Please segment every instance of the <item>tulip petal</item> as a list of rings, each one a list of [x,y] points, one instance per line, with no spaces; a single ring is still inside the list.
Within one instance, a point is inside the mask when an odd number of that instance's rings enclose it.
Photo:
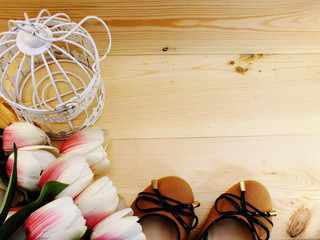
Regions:
[[[119,199],[116,193],[115,192],[114,196],[108,196],[107,194],[101,195],[92,196],[92,197],[81,202],[78,206],[87,221],[87,225],[89,228],[93,228],[96,224],[113,213],[116,209],[118,205],[119,201]]]
[[[106,176],[104,175],[106,175],[108,170],[110,166],[110,162],[109,159],[105,158],[107,159],[102,160],[100,163],[90,166],[91,169],[94,173],[96,177]]]
[[[71,228],[61,231],[58,232],[54,235],[47,239],[50,240],[54,240],[71,239],[79,239],[83,236],[87,229],[84,225],[83,227],[77,227]]]
[[[146,240],[146,238],[142,231],[142,226],[137,222],[139,217],[131,216],[133,212],[131,208],[127,208],[115,213],[98,223],[93,229],[90,240]]]
[[[28,237],[28,240],[43,239],[50,239],[58,233],[64,231],[70,227],[78,232],[85,233],[83,232],[85,221],[81,215],[80,211],[73,202],[71,197],[65,197],[53,201],[45,205],[34,212],[28,219],[26,223],[26,229]],[[68,234],[77,234],[72,231],[68,232]],[[76,224],[73,223],[76,222]]]
[[[112,181],[106,176],[97,180],[92,184],[88,187],[75,198],[74,201],[82,212],[84,216],[87,221],[86,225],[90,228],[92,228],[99,222],[103,219],[112,214],[116,209],[118,205],[119,200],[116,189],[113,185]]]
[[[29,151],[38,150],[44,150],[50,153],[56,157],[56,158],[60,156],[59,150],[55,147],[46,145],[34,145],[30,146],[19,148],[19,150]]]
[[[134,217],[132,216],[114,220],[102,225],[99,224],[99,227],[95,229],[91,235],[91,239],[94,240],[101,240],[105,239],[106,240],[111,239],[124,240],[133,238],[138,235],[142,236],[141,235],[142,231],[142,227],[141,226],[137,221],[138,221],[138,217]]]
[[[64,183],[69,184],[73,183],[76,179],[78,179],[84,167],[88,165],[86,162],[86,160],[85,156],[76,154],[78,155],[65,155],[59,158],[58,158],[49,165],[43,172],[39,181],[39,186],[42,187],[46,182],[51,181],[59,181]]]
[[[112,181],[106,176],[103,177],[95,181],[88,187],[75,198],[74,201],[77,204],[81,203],[81,201],[89,196],[92,196],[100,191],[101,191],[102,188],[104,188],[104,186],[110,184],[110,182],[112,187]]]
[[[100,145],[106,145],[109,143],[110,139],[108,132],[104,130],[96,128],[88,128],[73,135],[63,143],[60,149],[60,153],[64,153],[63,154],[76,152],[77,153],[84,154],[89,152],[93,150]]]
[[[50,140],[48,136],[39,128],[27,122],[14,122],[6,128],[4,129],[3,134],[3,150],[6,152],[12,152],[13,150],[13,144],[15,141],[17,148],[19,148],[32,145],[36,145],[40,144],[41,145],[49,143],[50,145]]]
[[[93,231],[95,231],[96,228],[101,227],[99,226],[107,223],[107,222],[119,219],[126,216],[132,216],[133,214],[133,210],[130,208],[126,208],[124,209],[114,213],[100,222],[94,227]]]
[[[32,146],[34,147],[26,147],[18,149],[17,167],[17,171],[18,175],[17,176],[18,186],[19,186],[29,191],[38,191],[39,189],[38,185],[38,181],[40,177],[41,171],[51,163],[56,157],[50,152],[44,150],[40,147]],[[11,176],[11,171],[12,173],[14,155],[12,153],[7,160],[6,172],[8,176]]]
[[[98,163],[102,160],[106,158],[107,158],[107,154],[105,150],[102,145],[99,145],[98,147],[86,154],[87,160],[90,165],[93,165]]]
[[[91,171],[88,175],[81,178],[71,184],[57,196],[57,198],[66,197],[64,196],[69,196],[73,198],[78,195],[81,191],[87,187],[93,178],[93,174]]]
[[[74,197],[80,193],[85,187],[89,185],[93,177],[93,174],[88,164],[84,155],[74,154],[67,154],[57,159],[53,162],[45,169],[40,178],[38,184],[39,187],[42,187],[46,182],[51,181],[57,181],[68,184],[70,185],[57,196],[58,197],[69,196]]]
[[[37,182],[40,176],[41,170],[41,169],[37,161],[30,152],[18,150],[17,167],[17,185],[21,187],[30,191],[35,191],[39,190],[38,185],[37,187]],[[14,157],[12,153],[7,160],[6,170],[8,177],[10,177],[12,172],[13,167]]]

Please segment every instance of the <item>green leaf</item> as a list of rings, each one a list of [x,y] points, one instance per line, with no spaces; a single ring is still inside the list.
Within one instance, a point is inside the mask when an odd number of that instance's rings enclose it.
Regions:
[[[17,184],[17,149],[15,143],[14,144],[14,161],[13,168],[9,182],[3,201],[0,207],[0,226],[2,225],[5,220],[10,209],[12,204],[13,199]]]
[[[49,181],[42,187],[39,198],[34,202],[42,203],[46,203],[50,201],[60,193],[67,187],[70,185],[68,184],[67,184],[55,181]]]
[[[3,225],[1,226],[0,231],[0,240],[6,240],[19,226],[23,224],[28,217],[36,210],[52,200],[56,196],[61,192],[67,187],[70,185],[62,183],[61,182],[53,181],[49,181],[43,186],[41,190],[40,195],[37,200],[30,203],[25,206],[5,221]]]

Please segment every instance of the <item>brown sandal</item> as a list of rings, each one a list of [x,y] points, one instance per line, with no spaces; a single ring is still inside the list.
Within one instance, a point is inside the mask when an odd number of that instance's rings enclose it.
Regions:
[[[165,236],[160,232],[153,237],[149,237],[144,228],[144,223],[154,221],[154,223],[150,228],[157,226],[159,224],[158,220],[164,221],[172,225],[175,232],[174,237],[166,238],[171,240],[175,238],[179,240],[186,240],[190,231],[196,227],[198,223],[198,218],[194,212],[194,208],[200,206],[199,202],[194,202],[193,193],[188,183],[184,180],[178,177],[169,176],[158,180],[152,180],[152,184],[150,185],[142,192],[138,196],[131,206],[134,211],[134,214],[140,218],[139,220],[147,237],[148,240],[153,238],[156,239],[161,239],[165,240]],[[162,229],[169,229],[166,227],[162,227]],[[148,222],[144,220],[149,219]],[[158,234],[161,234],[160,238]]]
[[[242,181],[235,185],[217,199],[197,239],[200,240],[219,239],[219,234],[224,235],[224,239],[236,239],[227,234],[235,234],[238,239],[251,239],[256,240],[269,239],[271,230],[273,225],[271,217],[277,215],[276,211],[272,211],[272,205],[271,198],[268,191],[261,183],[254,181]],[[229,225],[230,221],[233,229],[231,231]],[[224,230],[220,231],[215,228],[222,228]],[[234,224],[238,225],[236,228]],[[233,230],[236,233],[232,233]]]

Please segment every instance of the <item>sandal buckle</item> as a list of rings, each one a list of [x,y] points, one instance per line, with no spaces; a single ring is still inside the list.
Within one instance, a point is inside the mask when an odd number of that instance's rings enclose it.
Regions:
[[[240,186],[241,192],[245,192],[246,191],[245,182],[244,181],[240,181]]]
[[[193,202],[191,205],[194,207],[192,208],[196,208],[200,206],[200,202],[198,201]]]
[[[151,182],[153,189],[158,189],[158,180],[157,179],[153,179]]]
[[[275,210],[273,210],[269,212],[270,216],[277,216],[277,211]]]

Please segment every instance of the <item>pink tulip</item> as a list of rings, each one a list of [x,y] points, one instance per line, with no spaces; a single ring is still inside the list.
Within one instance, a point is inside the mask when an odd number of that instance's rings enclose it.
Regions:
[[[3,150],[6,152],[12,152],[13,150],[13,143],[15,143],[18,149],[19,148],[34,145],[44,145],[49,143],[50,145],[50,140],[48,136],[39,128],[27,122],[14,122],[4,129],[3,134]]]
[[[84,234],[86,230],[85,221],[80,211],[77,207],[73,202],[72,198],[68,197],[64,197],[53,201],[45,205],[37,210],[31,214],[26,223],[26,231],[28,240],[46,240],[44,239],[53,240],[80,239]]]
[[[110,141],[110,137],[107,131],[102,129],[94,128],[89,128],[75,134],[65,141],[62,145],[59,152],[63,154],[70,153],[85,154],[88,162],[94,174],[99,175],[105,175],[106,171],[110,164],[110,162],[107,157],[105,150]]]
[[[115,211],[117,207],[119,202],[119,198],[117,194],[117,191],[112,182],[107,176],[104,177],[97,180],[77,196],[74,200],[76,204],[79,208],[87,221],[86,224],[90,229],[94,227],[100,221],[110,215]]]
[[[17,150],[18,155],[17,162],[17,185],[29,191],[39,191],[38,182],[41,172],[53,161],[59,156],[59,151],[55,148],[50,146],[40,145],[36,145],[34,146],[30,146],[21,148]],[[14,160],[14,154],[12,153],[9,157],[7,161],[6,170],[8,176],[10,177],[12,171]]]
[[[93,174],[88,164],[84,155],[74,154],[67,154],[58,158],[49,165],[43,172],[39,180],[38,185],[41,188],[46,182],[51,181],[57,181],[68,184],[70,185],[60,193],[57,197],[69,196],[73,198],[81,192],[84,188],[88,186],[93,177]]]
[[[111,215],[100,222],[94,227],[90,239],[93,240],[124,240],[128,239],[137,240],[147,240],[142,230],[141,225],[137,222],[139,217],[132,216],[133,212],[131,208],[127,208],[122,210]]]

